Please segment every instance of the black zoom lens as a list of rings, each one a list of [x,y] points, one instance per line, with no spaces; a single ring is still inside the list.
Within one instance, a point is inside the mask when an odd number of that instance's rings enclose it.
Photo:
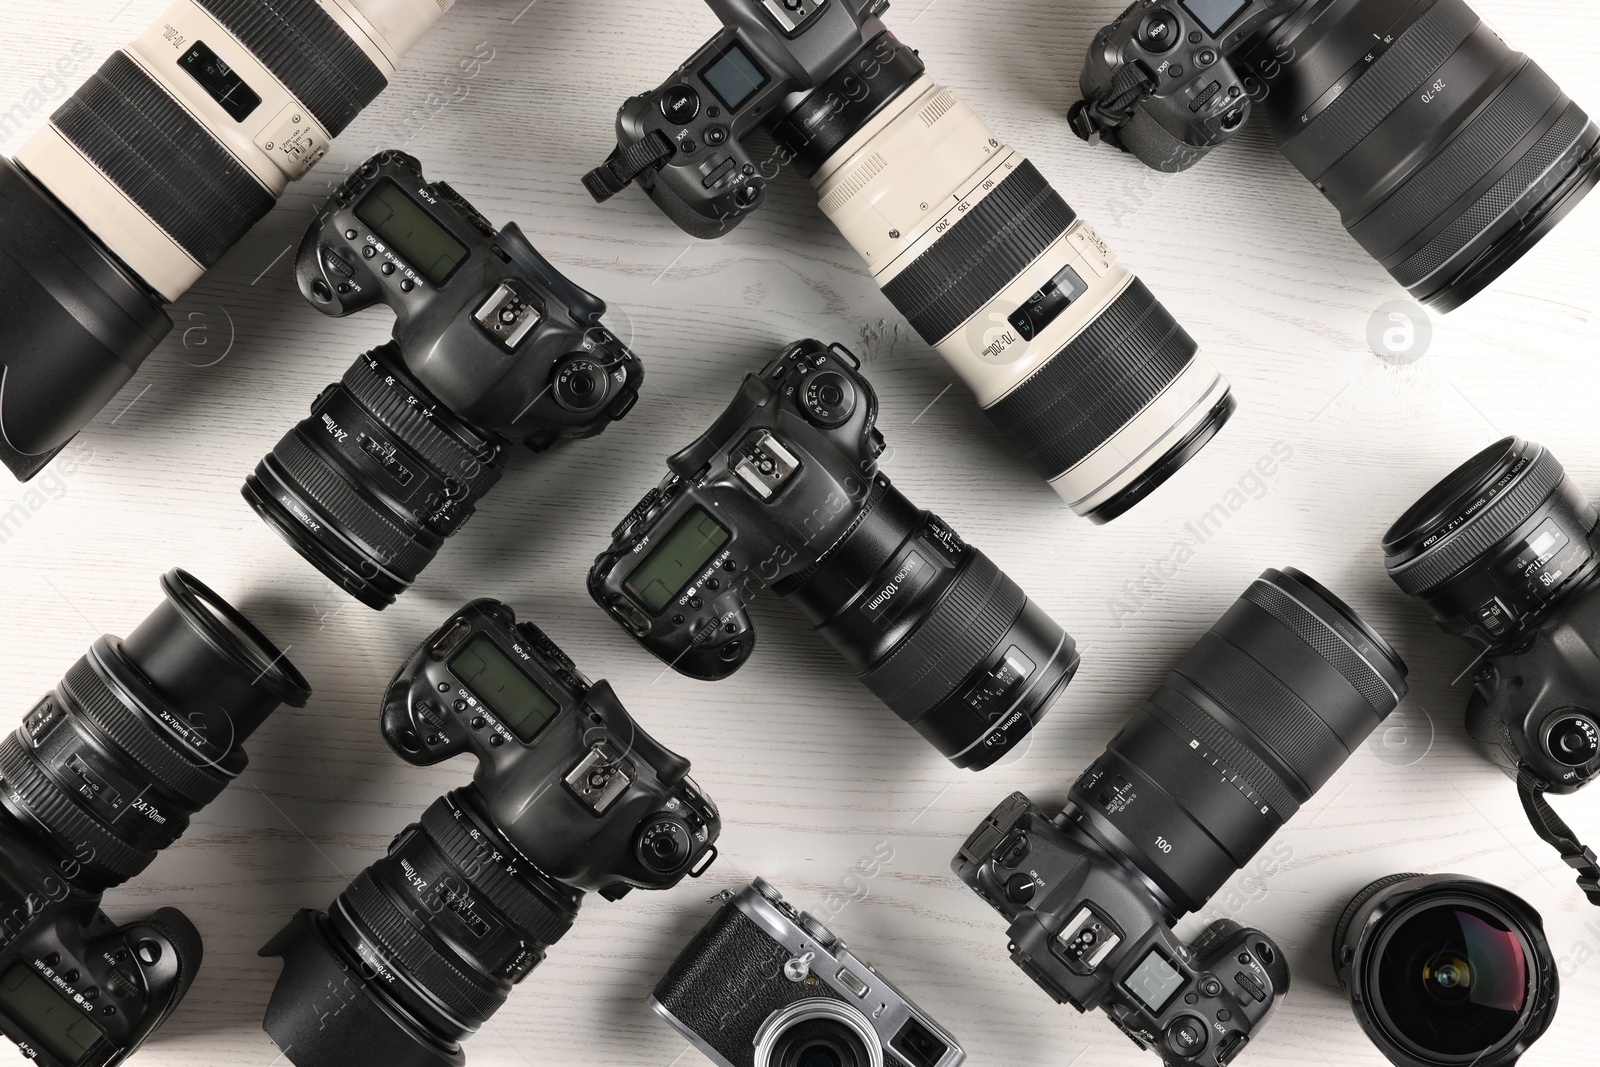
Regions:
[[[483,814],[475,789],[467,786],[440,799],[394,840],[387,856],[357,876],[326,914],[304,909],[260,953],[285,960],[263,1027],[295,1067],[348,1067],[352,1064],[381,1064],[385,1067],[461,1067],[461,1040],[477,1031],[504,1003],[512,987],[544,959],[546,950],[569,930],[581,905],[582,893],[547,878],[522,860]],[[340,1015],[338,1025],[328,1025],[329,1014]]]
[[[1337,924],[1333,947],[1335,969],[1368,1036],[1392,1062],[1403,1067],[1440,1067],[1468,1063],[1489,1067],[1513,1064],[1546,1029],[1553,1017],[1558,993],[1557,969],[1537,912],[1517,896],[1490,884],[1462,876],[1401,874],[1374,881],[1349,903]]]
[[[1507,644],[1539,624],[1561,600],[1592,585],[1600,568],[1597,510],[1565,472],[1558,460],[1540,445],[1513,436],[1490,445],[1432,488],[1384,534],[1385,569],[1402,591],[1420,600],[1447,631],[1490,646]]]
[[[382,610],[410,586],[443,544],[473,513],[476,504],[501,477],[502,444],[455,417],[406,375],[398,348],[389,343],[359,358],[340,382],[328,387],[313,404],[311,415],[285,436],[247,479],[242,493],[259,515],[316,568],[371,608]]]
[[[1130,863],[1174,916],[1197,910],[1325,783],[1404,696],[1406,667],[1389,645],[1343,602],[1302,572],[1266,570],[1190,652],[1072,788],[1066,815],[1097,844]]]
[[[1264,100],[1283,154],[1339,208],[1349,233],[1419,299],[1445,312],[1459,306],[1490,284],[1570,212],[1600,179],[1600,130],[1538,65],[1508,47],[1464,0],[1396,4],[1389,0],[1334,0],[1302,5],[1250,58],[1272,89]]]
[[[825,640],[844,656],[864,684],[958,767],[983,769],[1012,749],[1041,718],[1080,665],[1074,640],[983,553],[965,544],[942,521],[915,506],[880,475],[850,530],[813,568],[775,586],[774,592],[792,601]]]
[[[79,887],[93,892],[119,884],[139,873],[187,829],[190,817],[216,797],[248,763],[241,744],[281,702],[304,707],[311,690],[295,668],[243,615],[186,572],[174,569],[161,579],[167,599],[125,639],[102,635],[68,672],[55,690],[28,713],[21,728],[0,742],[0,807],[24,825],[45,830],[55,851],[83,862]]]

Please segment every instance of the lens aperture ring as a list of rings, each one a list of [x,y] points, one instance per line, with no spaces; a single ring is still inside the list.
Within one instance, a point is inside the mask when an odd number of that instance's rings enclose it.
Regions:
[[[1363,697],[1380,718],[1388,715],[1397,704],[1395,692],[1372,665],[1323,621],[1279,588],[1258,579],[1243,593],[1243,598],[1265,611],[1319,654]]]
[[[331,136],[337,136],[388,84],[383,73],[340,26],[313,0],[195,0],[254,54],[312,114]]]
[[[142,872],[155,858],[157,853],[132,847],[104,828],[99,821],[81,810],[71,795],[46,775],[26,749],[19,732],[14,732],[0,742],[0,777],[9,784],[17,802],[53,835],[58,846],[69,852],[87,848],[90,854],[83,862],[86,867],[107,872],[113,886]]]
[[[213,266],[275,203],[275,197],[126,52],[114,53],[51,117],[54,127],[204,269]]]
[[[1026,160],[915,260],[882,286],[882,290],[929,345],[936,345],[984,307],[1044,251],[1061,238],[1076,219],[1076,214],[1030,162]]]
[[[442,797],[426,810],[421,820],[423,830],[460,874],[524,933],[542,947],[554,944],[569,931],[577,913],[560,907],[527,883],[510,874],[492,856],[493,848],[488,843],[475,839],[462,820],[454,816],[449,800]]]
[[[1549,450],[1539,447],[1539,451],[1527,468],[1506,488],[1460,526],[1409,560],[1389,568],[1390,577],[1404,593],[1414,596],[1426,596],[1464,569],[1472,565],[1534,515],[1565,478],[1564,468]],[[1396,534],[1392,530],[1385,540],[1393,540]],[[1472,492],[1480,492],[1486,487],[1478,486]]]
[[[413,983],[439,1002],[456,1020],[474,1029],[503,1005],[507,995],[470,972],[455,965],[419,926],[408,919],[401,907],[375,882],[370,868],[358,874],[341,896],[340,902],[387,961],[404,971]]]
[[[59,691],[68,707],[78,710],[123,753],[166,792],[196,811],[215,799],[233,778],[219,770],[208,771],[184,758],[175,748],[160,737],[158,729],[121,697],[116,686],[101,675],[88,656],[83,656],[67,671]]]
[[[981,665],[1020,615],[1028,599],[1018,585],[978,549],[967,547],[968,558],[943,595],[929,611],[923,622],[884,659],[860,675],[861,681],[906,721],[916,723],[950,696],[975,668]]]
[[[1297,788],[1296,784],[1277,773],[1245,744],[1237,740],[1231,730],[1203,708],[1170,685],[1165,684],[1147,700],[1146,711],[1159,719],[1169,719],[1227,762],[1229,769],[1242,777],[1283,822],[1291,818],[1310,795]]]

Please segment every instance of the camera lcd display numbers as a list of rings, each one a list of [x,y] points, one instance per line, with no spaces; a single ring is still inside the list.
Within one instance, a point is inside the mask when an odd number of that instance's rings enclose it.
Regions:
[[[498,646],[488,635],[479,632],[450,662],[450,669],[471,691],[490,710],[525,743],[530,743],[559,712],[559,705],[533,682]]]
[[[700,72],[700,76],[730,111],[735,111],[769,81],[769,77],[738,43],[734,44],[716,60]]]
[[[1179,0],[1182,4],[1206,29],[1214,37],[1242,11],[1249,6],[1249,0]]]
[[[1184,984],[1184,976],[1158,949],[1151,949],[1143,959],[1123,981],[1124,988],[1142,1003],[1151,1013],[1159,1015]]]
[[[626,590],[652,615],[660,613],[688,584],[696,574],[730,538],[730,534],[703,509],[696,506],[670,531],[632,572],[625,583]]]
[[[450,277],[468,254],[468,250],[392,181],[385,179],[353,209],[357,218],[371,228],[374,234],[415,267],[433,286],[440,286]]]
[[[41,1047],[63,1062],[75,1063],[89,1051],[104,1034],[84,1012],[25,964],[18,961],[0,979],[0,1011],[17,1024]]]

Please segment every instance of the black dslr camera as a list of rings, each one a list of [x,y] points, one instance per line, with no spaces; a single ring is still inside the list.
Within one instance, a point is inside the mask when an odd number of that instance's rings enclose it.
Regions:
[[[954,1039],[868,963],[862,960],[814,916],[796,911],[770,884],[759,878],[745,888],[720,894],[720,910],[682,952],[651,994],[651,1007],[720,1067],[958,1067],[967,1057]]]
[[[1418,599],[1446,632],[1462,636],[1479,649],[1466,718],[1469,733],[1516,782],[1533,828],[1579,872],[1578,882],[1592,903],[1600,905],[1600,864],[1545,802],[1545,793],[1569,794],[1589,783],[1600,770],[1600,514],[1548,449],[1514,436],[1489,446],[1436,485],[1385,533],[1385,569],[1402,591]]]
[[[1006,918],[1012,960],[1053,998],[1085,1012],[1100,1007],[1139,1047],[1155,1051],[1169,1064],[1221,1067],[1233,1060],[1288,990],[1290,975],[1284,955],[1268,936],[1225,919],[1210,924],[1192,945],[1181,941],[1171,927],[1180,916],[1200,909],[1331,776],[1404,697],[1406,668],[1390,647],[1345,604],[1305,574],[1293,569],[1266,571],[1200,641],[1070,789],[1067,806],[1053,818],[1018,793],[1001,803],[969,837],[951,864],[956,875]]]
[[[125,639],[102,635],[0,747],[0,1031],[43,1067],[104,1067],[124,1061],[172,1014],[193,982],[203,956],[200,935],[182,912],[167,907],[121,927],[99,909],[103,893],[142,872],[247,765],[242,743],[282,701],[303,707],[311,691],[294,667],[244,616],[187,573],[175,569],[161,579],[167,599]]]
[[[1077,670],[1074,641],[981,552],[963,542],[950,527],[900,494],[876,466],[886,442],[876,426],[878,399],[849,350],[808,339],[790,346],[758,375],[748,375],[733,402],[704,435],[667,461],[671,473],[626,516],[588,576],[590,594],[649,651],[685,676],[713,680],[728,677],[750,657],[756,641],[745,603],[765,587],[794,604],[879,697],[959,767],[988,767],[1029,732]]]
[[[590,683],[546,635],[497,600],[472,601],[423,642],[391,682],[382,705],[381,730],[393,751],[415,766],[429,766],[466,752],[479,759],[474,782],[439,799],[392,842],[388,855],[356,877],[326,914],[304,909],[261,952],[285,960],[264,1021],[264,1029],[297,1067],[461,1067],[461,1041],[480,1028],[571,926],[588,890],[615,901],[634,888],[665,889],[703,873],[714,860],[721,826],[717,810],[688,776],[689,762],[659,744],[637,725],[605,681]]]
[[[310,563],[371,608],[383,609],[405,590],[501,476],[503,451],[517,443],[539,452],[562,440],[594,436],[635,404],[643,374],[639,359],[600,324],[606,304],[569,281],[535,250],[514,222],[498,231],[448,184],[426,182],[414,157],[389,150],[368,160],[322,208],[297,251],[297,276],[303,296],[326,315],[343,316],[383,300],[395,311],[394,340],[358,358],[341,382],[331,385],[314,402],[311,415],[283,438],[246,481],[243,496]]]
[[[1349,234],[1418,299],[1444,312],[1456,308],[1486,287],[1530,249],[1600,182],[1600,129],[1534,61],[1510,48],[1464,0],[1135,0],[1091,45],[1079,80],[1083,98],[1068,112],[1072,129],[1082,140],[1110,142],[1158,171],[1184,171],[1239,132],[1257,104],[1266,112],[1280,152],[1336,207]]]

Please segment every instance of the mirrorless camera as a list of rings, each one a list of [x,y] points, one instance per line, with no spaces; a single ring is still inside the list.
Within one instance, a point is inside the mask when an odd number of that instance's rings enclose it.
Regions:
[[[563,440],[596,435],[633,408],[643,378],[641,363],[601,322],[606,305],[565,278],[533,248],[514,222],[498,231],[448,184],[425,181],[415,158],[389,150],[368,160],[323,207],[299,246],[296,268],[301,292],[315,308],[338,318],[383,300],[395,313],[394,340],[358,358],[343,378],[320,393],[309,416],[285,436],[247,479],[243,494],[260,515],[314,566],[369,607],[383,609],[408,587],[501,476],[504,450],[519,443],[540,452]]]
[[[454,4],[452,0],[177,0],[138,39],[113,54],[20,149],[14,162],[0,158],[0,347],[5,359],[5,388],[0,397],[0,458],[19,479],[32,478],[118,392],[172,327],[164,305],[177,300],[273,207],[285,188],[324,155],[331,143],[387,85],[403,54]]]
[[[103,1067],[122,1062],[161,1026],[185,996],[202,961],[201,935],[181,912],[165,907],[120,927],[99,908],[103,892],[140,874],[247,765],[242,743],[282,701],[304,707],[311,691],[292,664],[237,610],[183,570],[172,570],[161,581],[167,599],[125,639],[102,635],[0,745],[0,1032],[42,1067]]]
[[[1190,945],[1177,938],[1172,923],[1201,908],[1332,775],[1404,697],[1406,667],[1388,644],[1342,601],[1302,572],[1266,570],[1200,641],[1074,784],[1064,810],[1051,817],[1019,792],[1001,803],[969,837],[951,864],[956,875],[1007,919],[1011,959],[1053,998],[1084,1012],[1099,1008],[1140,1047],[1157,1052],[1167,1064],[1221,1067],[1237,1056],[1288,990],[1290,974],[1282,952],[1268,936],[1227,919],[1215,921]]]
[[[1279,151],[1338,208],[1350,234],[1418,299],[1446,312],[1484,289],[1542,238],[1600,181],[1600,130],[1536,63],[1509,48],[1464,0],[1138,0],[1094,38],[1080,79],[1083,98],[1069,112],[1073,130],[1085,140],[1111,142],[1159,171],[1185,170],[1241,130],[1257,103],[1266,110]]]
[[[584,180],[593,197],[603,201],[636,181],[669,218],[695,237],[720,237],[762,204],[767,184],[789,165],[811,180],[825,213],[866,260],[877,283],[925,341],[945,357],[995,424],[1077,513],[1103,523],[1125,512],[1195,456],[1225,423],[1235,407],[1228,383],[1200,353],[1195,342],[1023,155],[1002,142],[969,107],[926,75],[921,59],[882,26],[883,0],[708,0],[725,27],[658,88],[624,103],[618,116],[616,152]],[[747,138],[758,129],[772,136],[778,151],[763,161],[753,155]]]
[[[815,917],[797,911],[768,883],[759,878],[745,888],[720,894],[721,908],[678,957],[651,995],[650,1006],[719,1067],[957,1067],[967,1056],[952,1037],[906,998],[870,964],[862,960]]]
[[[1600,514],[1550,451],[1536,443],[1512,436],[1487,447],[1431,489],[1384,534],[1385,569],[1403,592],[1418,599],[1445,631],[1465,638],[1479,650],[1466,717],[1468,730],[1496,763],[1515,779],[1532,825],[1579,873],[1578,883],[1593,903],[1600,904],[1600,866],[1543,799],[1545,793],[1569,794],[1585,786],[1600,770]]]
[[[590,683],[544,633],[496,600],[472,601],[424,641],[397,673],[382,702],[382,734],[401,759],[425,767],[467,752],[479,760],[473,783],[443,796],[394,839],[387,856],[357,876],[326,913],[303,909],[261,952],[285,961],[263,1026],[295,1067],[461,1067],[461,1041],[481,1027],[572,925],[587,891],[617,901],[633,888],[666,889],[704,872],[714,860],[721,823],[715,807],[688,776],[689,762],[656,742],[634,721],[605,681]]]
[[[710,680],[725,678],[748,661],[756,641],[745,603],[764,588],[789,601],[847,661],[865,685],[958,766],[981,769],[996,761],[1032,729],[1076,671],[1079,662],[1073,640],[982,552],[964,542],[946,523],[907,500],[877,468],[886,442],[877,427],[878,399],[849,350],[808,339],[790,346],[758,375],[747,375],[735,400],[704,435],[668,460],[670,474],[625,517],[589,574],[589,593],[648,650],[683,675]]]

